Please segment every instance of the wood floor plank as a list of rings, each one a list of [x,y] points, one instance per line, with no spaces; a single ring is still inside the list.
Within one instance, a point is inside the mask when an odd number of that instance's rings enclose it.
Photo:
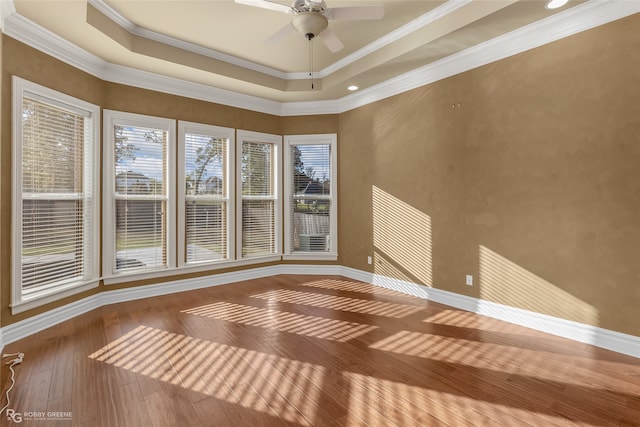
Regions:
[[[51,420],[47,425],[100,427],[125,426],[284,426],[299,427],[322,426],[640,426],[640,360],[632,358],[338,276],[281,275],[105,306],[6,346],[5,352],[24,351],[26,360],[16,368],[16,387],[11,393],[13,409],[28,411],[72,411],[72,420]],[[3,364],[0,384],[9,387],[8,368]]]
[[[26,388],[26,393],[24,394],[24,398],[19,401],[16,398],[15,405],[16,403],[15,409],[24,412],[46,412],[49,389],[51,382],[51,371],[41,371],[32,373],[32,374]]]
[[[73,390],[73,371],[74,361],[73,363],[74,347],[73,338],[65,335],[58,339],[52,370],[51,386],[49,392],[48,400],[55,400],[64,398],[71,395]],[[68,407],[66,410],[70,411],[72,407]]]
[[[102,310],[103,314],[102,318],[103,320],[105,336],[107,342],[114,342],[124,335],[123,334],[120,323],[120,318],[118,314],[110,310]],[[134,382],[138,382],[135,373],[125,369],[116,370],[117,381],[120,386]]]
[[[96,362],[88,358],[84,353],[78,352],[74,352],[74,357],[73,378],[72,405],[73,418],[72,423],[73,426],[85,426],[92,425],[98,427],[103,426],[100,414],[100,407],[101,403],[98,399],[98,384],[94,381],[88,381],[94,374],[91,367]]]
[[[154,427],[170,427],[178,425],[188,425],[185,419],[182,419],[181,411],[175,401],[167,390],[163,389],[145,396],[144,399],[147,411],[150,416],[151,421],[150,425]]]
[[[46,424],[47,427],[68,427],[72,425],[73,416],[72,409],[72,396],[70,393],[59,398],[49,399],[46,410],[47,412],[47,418],[46,423],[39,423],[42,424]],[[68,418],[65,413],[70,413]]]
[[[118,389],[118,393],[119,403],[118,410],[122,415],[125,425],[133,427],[144,427],[149,426],[152,422],[143,396],[138,383],[135,381],[122,384]]]

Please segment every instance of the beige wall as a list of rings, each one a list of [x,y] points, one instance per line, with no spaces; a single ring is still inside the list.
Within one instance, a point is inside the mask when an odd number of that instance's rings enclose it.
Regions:
[[[335,114],[329,114],[325,115],[302,116],[282,117],[282,135],[288,135],[318,134],[325,133],[337,133],[339,128],[339,115]]]
[[[640,252],[640,74],[640,35],[636,30],[640,17],[634,16],[343,114],[302,117],[280,117],[104,82],[4,36],[2,90],[0,179],[2,203],[0,229],[1,321],[5,325],[88,295],[79,295],[13,317],[9,311],[11,204],[10,75],[14,74],[108,108],[277,134],[339,133],[339,264],[640,336],[637,315],[640,299],[638,256]],[[465,273],[474,275],[474,287],[464,286]],[[146,280],[117,286],[124,287],[152,283]],[[374,256],[374,265],[367,265],[367,256]]]
[[[640,330],[640,130],[640,14],[340,115],[339,143],[340,184],[339,225],[341,264],[435,287],[639,336]],[[465,274],[474,275],[474,287],[465,286]],[[366,264],[368,254],[376,257],[373,267]]]

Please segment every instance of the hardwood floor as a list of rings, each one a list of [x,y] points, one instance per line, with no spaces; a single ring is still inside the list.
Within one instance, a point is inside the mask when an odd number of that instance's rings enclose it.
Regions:
[[[4,353],[25,352],[24,362],[16,368],[16,385],[11,394],[11,408],[23,415],[23,426],[418,426],[565,426],[570,425],[623,426],[640,425],[640,360],[340,277],[278,276],[102,307],[5,347]],[[44,420],[35,412],[67,412],[68,420],[58,413]],[[2,365],[2,383],[5,389],[10,384],[8,368]],[[1,425],[16,425],[2,416]]]

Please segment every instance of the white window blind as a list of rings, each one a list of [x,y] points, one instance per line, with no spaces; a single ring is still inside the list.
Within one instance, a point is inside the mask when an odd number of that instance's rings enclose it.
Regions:
[[[95,173],[94,147],[96,143],[97,107],[16,78],[14,82],[17,107],[15,109],[15,171],[14,217],[19,223],[15,230],[14,249],[14,305],[18,305],[31,296],[66,287],[86,283],[96,278],[95,255],[96,234]]]
[[[336,207],[335,184],[336,168],[335,135],[306,135],[299,137],[286,137],[287,186],[286,217],[285,231],[286,237],[286,253],[308,253],[316,255],[336,252]]]
[[[241,220],[241,257],[246,258],[275,255],[279,252],[278,226],[279,222],[277,180],[277,144],[271,141],[265,142],[259,138],[250,138],[241,140],[240,168]]]
[[[169,266],[172,261],[169,252],[170,229],[171,220],[169,200],[170,189],[174,185],[169,178],[169,150],[173,121],[123,113],[108,112],[110,119],[105,121],[110,128],[108,134],[109,157],[112,162],[109,179],[110,187],[107,193],[110,197],[107,215],[110,223],[104,234],[110,233],[109,243],[110,263],[108,267],[113,273],[164,268]]]
[[[184,243],[181,247],[183,263],[188,264],[228,260],[231,246],[229,235],[231,217],[230,212],[231,207],[229,197],[229,153],[233,130],[224,128],[180,122],[180,144],[183,172],[183,207],[181,228],[184,235],[181,239]]]

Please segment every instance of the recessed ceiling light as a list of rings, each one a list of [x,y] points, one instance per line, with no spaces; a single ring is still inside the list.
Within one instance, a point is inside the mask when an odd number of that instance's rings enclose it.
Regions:
[[[351,85],[350,87],[349,85],[347,89],[350,91],[355,91],[359,89],[359,87],[355,85]]]
[[[550,0],[546,3],[545,8],[550,9],[556,9],[561,7],[567,4],[568,2],[568,0]]]

